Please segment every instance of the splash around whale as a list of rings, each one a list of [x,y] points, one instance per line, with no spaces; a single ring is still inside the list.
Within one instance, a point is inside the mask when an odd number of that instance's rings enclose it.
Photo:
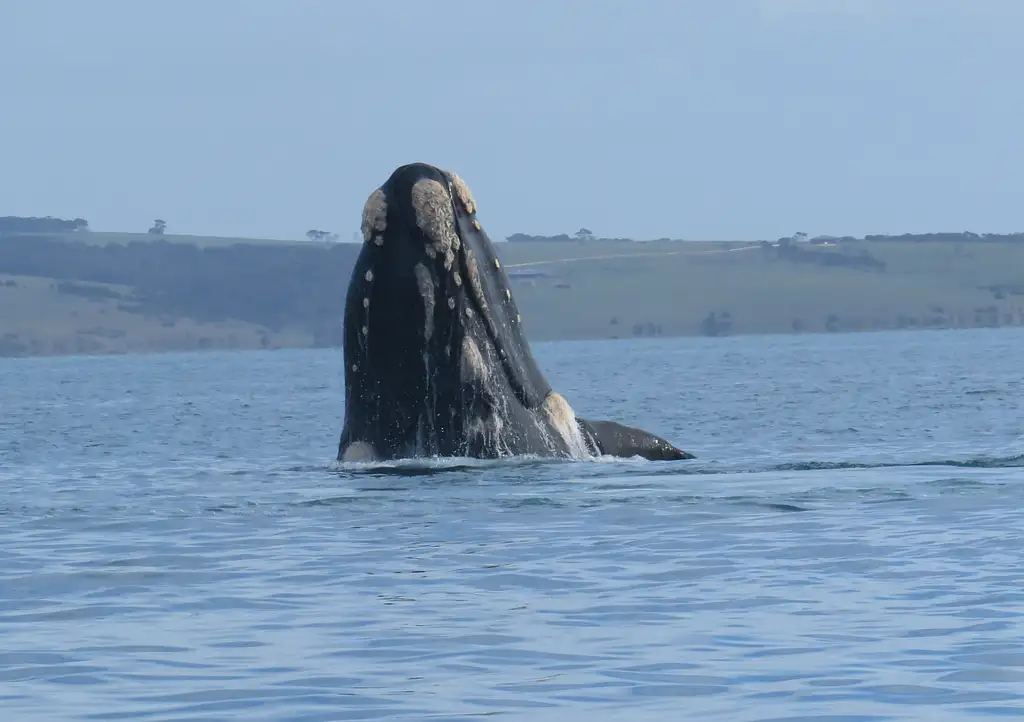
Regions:
[[[345,421],[338,449],[338,461],[372,461],[428,457],[496,458],[523,455],[584,459],[605,455],[663,460],[691,459],[693,455],[650,433],[617,422],[578,418],[565,398],[552,389],[533,357],[507,276],[477,216],[477,205],[468,187],[456,173],[421,163],[400,166],[365,202],[361,226],[364,241],[349,284],[344,311]]]

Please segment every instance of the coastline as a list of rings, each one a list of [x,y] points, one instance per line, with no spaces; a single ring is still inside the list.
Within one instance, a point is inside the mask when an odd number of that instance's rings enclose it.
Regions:
[[[878,330],[1009,327],[1024,326],[1024,241],[986,240],[974,235],[952,239],[885,237],[822,244],[750,242],[543,238],[496,243],[531,341],[853,332]],[[184,237],[152,239],[129,234],[70,234],[0,235],[0,358],[125,354],[220,350],[328,348],[340,346],[345,292],[359,243],[276,242]]]

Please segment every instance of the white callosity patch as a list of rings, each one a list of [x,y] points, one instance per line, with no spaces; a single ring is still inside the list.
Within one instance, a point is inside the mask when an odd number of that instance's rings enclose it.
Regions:
[[[482,312],[486,313],[487,307],[481,278],[475,254],[467,248],[465,252],[467,274],[470,287],[477,300]]]
[[[489,378],[490,374],[481,352],[474,340],[468,335],[463,338],[461,353],[461,372],[462,378],[466,381],[486,382]]]
[[[435,291],[433,280],[429,271],[423,263],[417,263],[414,269],[415,274],[419,291],[423,299],[424,313],[424,340],[428,341],[432,338],[434,325]]]
[[[363,297],[362,304],[366,315],[364,319],[364,323],[360,328],[362,338],[368,337],[369,331],[369,312],[370,300],[369,295]],[[364,275],[365,282],[368,284],[372,283],[374,276],[372,269],[367,269]],[[361,350],[365,354],[366,351],[364,343],[360,343]],[[369,289],[367,289],[367,295],[369,293]]]
[[[373,446],[367,442],[361,441],[357,441],[350,444],[345,450],[342,456],[342,462],[365,462],[377,460],[377,455]]]
[[[415,214],[417,225],[432,243],[434,252],[447,257],[458,244],[455,228],[454,214],[448,194],[444,187],[436,180],[422,178],[414,184],[411,193],[411,199]]]
[[[452,187],[456,197],[466,212],[471,215],[475,213],[477,208],[476,204],[471,192],[465,182],[453,171],[447,171],[451,181]]]
[[[541,408],[552,428],[561,436],[567,447],[570,455],[575,459],[587,458],[591,455],[577,423],[574,412],[566,399],[556,392],[552,391],[546,397]]]
[[[382,190],[378,189],[373,192],[365,202],[362,215],[361,228],[364,241],[368,243],[375,234],[381,234],[386,228],[387,204],[385,195]],[[376,241],[378,245],[382,245],[384,239],[378,235]]]
[[[478,443],[498,456],[512,455],[508,435],[512,428],[509,424],[510,408],[502,374],[496,368],[490,347],[485,345],[482,349],[471,336],[467,335],[462,340],[459,363],[461,377],[471,395],[464,409],[466,442],[471,444]]]
[[[369,295],[363,297],[362,304],[365,316],[363,325],[361,327],[361,333],[363,337],[367,337],[369,332],[369,312],[370,300]],[[364,273],[364,278],[367,284],[372,283],[373,279],[373,271],[369,269]],[[369,294],[369,288],[366,293]]]

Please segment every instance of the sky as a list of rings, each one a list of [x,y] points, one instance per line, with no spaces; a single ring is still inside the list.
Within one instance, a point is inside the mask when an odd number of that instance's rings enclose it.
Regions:
[[[470,0],[31,0],[0,3],[0,215],[85,217],[95,230],[145,231],[156,217],[167,221],[167,232],[293,239],[316,227],[353,239],[365,199],[399,165],[417,160],[455,171],[472,187],[485,228],[495,240],[517,232],[550,236],[586,227],[599,236],[755,240],[799,233],[847,235],[941,231],[1024,232],[1024,94],[1019,89],[1024,2],[1007,0],[521,0],[511,3]]]

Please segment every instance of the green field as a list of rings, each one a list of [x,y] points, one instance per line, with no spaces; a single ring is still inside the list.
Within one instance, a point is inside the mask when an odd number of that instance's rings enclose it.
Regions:
[[[731,243],[733,250],[726,252],[723,244],[661,244],[650,247],[657,255],[543,264],[529,267],[552,272],[553,277],[514,280],[516,296],[532,335],[545,338],[579,338],[650,335],[648,330],[635,334],[637,324],[654,326],[656,335],[685,335],[702,333],[701,322],[711,314],[729,314],[731,333],[769,333],[825,330],[831,316],[835,330],[860,330],[917,327],[968,327],[990,325],[994,307],[998,325],[1019,325],[1024,307],[1024,283],[1024,244],[981,244],[966,250],[942,243],[858,242],[843,248],[844,255],[866,251],[887,265],[884,272],[803,264],[770,257],[761,247]],[[510,247],[501,249],[508,266],[570,256],[567,250]],[[1007,286],[1009,291],[993,292],[993,287]],[[596,248],[587,250],[593,256],[603,255]]]
[[[528,335],[534,339],[566,339],[808,332],[1021,325],[1024,321],[1024,242],[913,242],[893,239],[848,241],[835,246],[796,245],[784,249],[767,243],[713,242],[533,241],[495,244],[503,264],[509,272]],[[114,233],[89,232],[0,236],[0,355],[15,356],[78,353],[116,353],[215,348],[262,348],[334,346],[339,343],[345,290],[359,246],[353,244]]]
[[[0,275],[0,356],[38,356],[43,355],[144,353],[199,349],[250,349],[272,347],[301,347],[311,345],[310,335],[295,331],[272,333],[256,324],[237,320],[203,323],[187,318],[151,317],[121,310],[114,299],[86,299],[57,292],[55,280],[46,278]],[[130,288],[109,284],[87,284],[117,293],[129,293]]]
[[[201,248],[230,246],[241,243],[259,245],[290,245],[299,244],[311,246],[324,244],[311,242],[307,240],[284,240],[172,234],[155,235],[143,233],[90,231],[85,233],[79,232],[49,233],[39,235],[46,237],[58,238],[68,241],[76,241],[91,245],[127,244],[135,242],[150,243],[161,241],[172,243],[194,245]]]

